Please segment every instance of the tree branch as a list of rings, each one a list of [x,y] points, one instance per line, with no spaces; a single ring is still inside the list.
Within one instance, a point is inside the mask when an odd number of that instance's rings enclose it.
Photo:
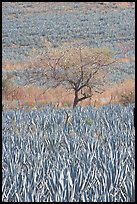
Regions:
[[[87,86],[92,76],[92,75],[91,73],[85,83],[78,88],[78,91],[85,87],[86,86]]]
[[[86,93],[84,96],[78,99],[78,102],[86,99],[92,97],[93,94],[86,95]]]

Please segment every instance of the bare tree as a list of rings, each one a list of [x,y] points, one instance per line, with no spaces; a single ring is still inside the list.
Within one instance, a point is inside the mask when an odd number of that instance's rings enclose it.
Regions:
[[[47,88],[52,87],[56,87],[62,85],[69,89],[74,91],[74,95],[73,108],[76,107],[79,102],[84,100],[88,98],[91,98],[94,92],[102,93],[102,87],[108,82],[107,75],[108,69],[116,60],[112,58],[113,54],[109,49],[103,48],[104,49],[96,48],[91,48],[84,46],[78,45],[67,47],[69,46],[65,45],[60,48],[53,48],[49,49],[44,59],[41,59],[41,69],[35,69],[37,68],[31,70],[31,74],[27,77],[28,83],[34,83],[38,81],[42,81],[42,85],[46,85]]]

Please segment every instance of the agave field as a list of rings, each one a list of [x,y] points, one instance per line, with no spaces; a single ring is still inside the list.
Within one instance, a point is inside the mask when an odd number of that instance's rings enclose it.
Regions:
[[[32,48],[38,48],[38,52],[42,54],[45,50],[44,42],[46,38],[47,39],[52,42],[55,47],[60,43],[64,41],[70,41],[76,39],[81,39],[91,47],[109,47],[117,50],[116,42],[126,42],[131,45],[126,48],[129,49],[129,55],[134,55],[135,21],[135,12],[134,8],[127,8],[120,10],[117,7],[117,10],[112,10],[112,6],[110,3],[110,8],[106,8],[106,12],[102,13],[102,7],[94,9],[91,1],[85,11],[84,8],[85,6],[83,2],[67,2],[66,4],[62,4],[53,2],[53,4],[42,2],[14,2],[16,3],[8,2],[3,2],[3,19],[2,23],[3,31],[2,29],[3,39],[3,59],[26,60],[33,56]],[[71,13],[69,9],[73,11]],[[95,2],[96,4],[99,2]]]
[[[2,50],[3,62],[10,60],[15,63],[28,62],[35,59],[38,56],[43,56],[46,52],[46,46],[45,41],[50,41],[54,47],[59,45],[64,42],[69,42],[79,40],[88,46],[92,47],[107,47],[118,54],[117,57],[120,58],[125,57],[124,53],[126,52],[129,58],[135,56],[135,11],[134,7],[121,9],[117,6],[112,4],[115,2],[110,2],[106,9],[100,2],[54,2],[3,2],[2,23]],[[114,83],[120,80],[128,78],[129,74],[134,80],[135,70],[135,62],[121,63],[118,66],[124,70],[124,74],[120,68],[120,74],[117,72],[111,73],[112,77],[111,78]],[[22,76],[19,80],[24,82]]]
[[[56,109],[51,106],[41,107],[33,110],[24,108],[17,110],[4,110],[2,113],[2,201],[5,202],[116,202],[135,202],[135,145],[134,110],[135,104],[130,104],[126,107],[119,105],[110,105],[97,109],[93,107],[77,107],[73,109],[65,108]],[[109,48],[117,55],[114,57],[120,60],[110,73],[110,82],[116,83],[124,79],[135,78],[135,65],[134,61],[135,51],[135,11],[133,2],[128,6],[119,6],[113,2],[16,2],[2,2],[2,49],[3,65],[7,63],[11,66],[9,70],[3,68],[3,76],[13,74],[15,83],[25,86],[27,74],[31,74],[30,70],[26,71],[19,69],[12,69],[12,63],[17,66],[21,64],[26,65],[31,63],[33,67],[34,61],[47,54],[47,43],[51,43],[52,47],[56,47],[61,45],[65,42],[69,43],[78,41],[84,45],[94,48]],[[37,86],[41,86],[41,80]]]
[[[42,110],[32,110],[28,111],[24,110],[10,110],[3,112],[2,119],[2,138],[3,142],[2,151],[2,166],[3,170],[2,179],[2,201],[5,202],[64,202],[72,202],[76,201],[91,202],[135,202],[135,138],[134,119],[133,112],[134,104],[130,104],[126,107],[115,105],[104,106],[98,109],[90,107],[78,107],[73,110],[67,109],[60,109],[56,110],[51,107],[46,107]],[[66,117],[67,115],[71,115],[67,121]]]

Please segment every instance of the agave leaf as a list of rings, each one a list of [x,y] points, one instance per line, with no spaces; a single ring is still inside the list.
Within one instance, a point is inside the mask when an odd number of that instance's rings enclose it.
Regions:
[[[72,188],[73,186],[73,182],[71,176],[69,168],[67,172],[68,179],[68,183],[69,183]]]

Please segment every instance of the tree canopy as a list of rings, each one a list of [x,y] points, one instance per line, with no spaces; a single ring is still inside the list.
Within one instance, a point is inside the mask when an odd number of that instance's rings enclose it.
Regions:
[[[107,75],[108,73],[108,68],[117,61],[113,57],[113,52],[107,48],[92,48],[85,46],[81,46],[80,44],[68,45],[67,43],[60,47],[54,48],[50,46],[47,46],[47,52],[43,58],[41,58],[41,68],[35,67],[29,70],[31,74],[28,75],[27,79],[29,83],[34,83],[41,80],[41,84],[48,88],[52,87],[56,87],[61,85],[66,87],[66,89],[70,89],[74,91],[74,99],[73,108],[79,103],[77,102],[90,98],[93,94],[93,92],[97,92],[101,93],[102,88],[108,81]]]

